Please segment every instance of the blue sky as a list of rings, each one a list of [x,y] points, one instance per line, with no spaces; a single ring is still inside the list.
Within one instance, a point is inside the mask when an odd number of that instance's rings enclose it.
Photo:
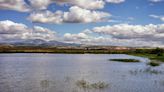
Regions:
[[[14,0],[17,4],[13,4],[13,8],[10,3],[4,0],[1,1],[0,2],[0,21],[4,22],[4,21],[8,20],[13,22],[15,23],[19,23],[23,24],[32,29],[34,26],[38,26],[49,29],[50,30],[56,32],[59,36],[63,36],[67,33],[69,33],[71,37],[72,36],[78,37],[76,35],[80,33],[84,33],[82,32],[87,29],[90,31],[93,31],[93,33],[89,35],[94,36],[100,35],[102,33],[100,32],[98,33],[94,31],[93,30],[95,27],[110,26],[118,25],[123,24],[134,25],[132,26],[140,25],[141,27],[147,25],[152,24],[156,26],[158,25],[162,25],[164,21],[163,17],[164,18],[164,10],[163,12],[164,6],[164,1],[162,0],[97,0],[105,3],[103,8],[101,7],[96,7],[96,9],[94,5],[94,9],[88,5],[88,8],[87,5],[87,1],[92,1],[90,3],[96,2],[96,0],[90,0],[84,0],[84,2],[78,2],[78,0],[66,0],[62,2],[63,1],[57,0],[49,0],[48,4],[46,5],[41,5],[45,3],[44,0]],[[53,22],[47,19],[50,18],[54,19],[54,16],[51,16],[47,15],[46,18],[47,21],[42,21],[40,16],[36,21],[36,17],[38,13],[43,14],[47,11],[52,13],[52,15],[59,10],[63,13],[62,17],[63,17],[65,12],[70,12],[69,10],[72,6],[76,9],[84,9],[93,13],[92,11],[101,12],[109,14],[111,16],[105,15],[101,18],[103,19],[92,20],[88,22],[89,21],[82,21],[82,19],[74,19],[78,17],[76,17],[73,19],[67,19],[71,16],[67,16],[68,18],[59,23]],[[103,37],[114,38],[114,36],[110,34],[111,31],[107,32],[103,32]],[[22,8],[15,8],[16,5],[20,5],[20,7],[27,5],[28,7],[27,11],[22,10]],[[163,44],[164,43],[159,40],[156,41],[161,42],[157,44],[162,46]],[[61,41],[65,41],[63,37],[58,37],[60,38]],[[41,3],[40,6],[36,5],[36,2]],[[10,6],[6,6],[2,5],[5,3]],[[151,40],[151,42],[156,44],[157,43],[153,41],[155,40]],[[86,1],[86,7],[83,3],[85,4],[85,1]],[[40,8],[44,6],[44,9]],[[103,18],[103,17],[105,17],[105,22]],[[37,1],[33,3],[32,2],[32,1]],[[29,18],[30,14],[31,16],[29,20]],[[142,41],[146,39],[142,39],[141,41]],[[21,5],[20,3],[24,2]],[[59,40],[59,39],[55,39],[55,40]],[[121,40],[123,39],[119,39],[117,40]],[[89,34],[84,34],[86,35],[89,36],[87,35]],[[120,34],[123,35],[125,34]],[[92,38],[94,37],[89,37]],[[108,44],[111,45],[113,44]]]

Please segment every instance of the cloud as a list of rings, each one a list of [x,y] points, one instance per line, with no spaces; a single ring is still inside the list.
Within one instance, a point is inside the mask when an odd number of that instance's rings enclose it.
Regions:
[[[33,28],[30,28],[24,24],[20,23],[16,23],[12,21],[8,20],[4,20],[6,21],[0,21],[0,41],[3,42],[24,40],[33,39],[40,39],[48,41],[55,40],[72,43],[79,43],[91,45],[108,45],[127,46],[159,46],[164,47],[164,40],[163,42],[164,36],[164,24],[160,24],[156,25],[152,24],[146,25],[135,25],[123,24],[109,25],[105,26],[95,27],[91,29],[87,29],[82,31],[82,32],[76,34],[66,33],[62,36],[58,37],[56,32],[49,29],[38,26],[34,26]]]
[[[106,18],[111,16],[109,13],[97,11],[93,11],[80,8],[76,6],[74,6],[70,8],[69,11],[70,12],[65,12],[64,15],[64,21],[67,22],[71,22],[78,23],[76,22],[82,23],[80,22],[84,23],[97,22],[106,21]]]
[[[124,0],[30,0],[31,4],[31,6],[35,9],[47,9],[48,5],[55,3],[59,5],[64,5],[77,6],[84,9],[88,9],[92,10],[99,9],[103,9],[106,3],[114,3],[116,4],[121,3],[126,1]]]
[[[64,42],[71,43],[85,44],[90,45],[99,45],[101,44],[106,45],[104,43],[108,41],[106,39],[108,38],[100,37],[102,36],[98,37],[92,36],[92,34],[85,33],[84,31],[76,34],[66,33],[65,33],[63,37]]]
[[[117,24],[115,25],[111,25],[113,26],[107,25],[108,26],[95,27],[89,30],[89,29],[86,30],[90,33],[85,33],[85,31],[83,31],[77,34],[73,34],[67,33],[64,35],[65,41],[70,42],[70,43],[75,42],[84,44],[105,45],[111,45],[128,46],[164,46],[164,40],[163,42],[164,36],[164,24],[155,25],[151,24],[147,25],[137,25],[121,24]]]
[[[77,6],[81,8],[91,10],[102,9],[104,8],[106,3],[121,3],[125,1],[126,0],[27,0],[29,1],[28,5],[24,0],[0,0],[0,9],[13,10],[19,11],[22,12],[28,12],[33,10],[34,11],[42,10],[46,10],[50,4],[55,4],[63,6],[63,5],[72,6]]]
[[[29,20],[33,22],[46,23],[52,23],[56,24],[63,23],[88,23],[97,22],[108,21],[108,19],[111,15],[109,13],[98,11],[84,9],[77,6],[74,6],[70,7],[70,8],[68,12],[57,11],[53,13],[49,11],[45,11],[37,12],[32,13],[28,18]]]
[[[104,8],[105,2],[102,0],[30,0],[32,6],[37,9],[46,9],[47,8],[49,4],[55,3],[61,5],[66,5],[67,4],[73,6],[71,5],[76,6],[86,9],[100,9]]]
[[[110,3],[114,3],[118,4],[119,3],[125,2],[125,0],[106,0],[106,2]]]
[[[88,33],[88,35],[83,33],[74,34],[66,33],[64,36],[64,41],[67,42],[72,43],[76,43],[90,45],[101,45],[116,46],[129,46],[134,47],[139,46],[137,47],[145,46],[156,47],[160,47],[158,46],[164,47],[164,43],[159,42],[161,41],[156,41],[148,40],[148,41],[136,39],[119,39],[111,37],[99,36],[95,36],[92,34],[89,35]]]
[[[29,0],[30,1],[30,5],[34,8],[32,9],[46,9],[51,2],[51,0]]]
[[[159,19],[164,22],[164,16],[152,15],[148,15],[151,17],[157,19]]]
[[[66,2],[72,4],[70,5],[78,6],[85,9],[100,9],[104,8],[105,2],[102,0],[63,0],[64,1],[68,1]],[[61,2],[62,0],[57,0]]]
[[[34,28],[30,28],[25,25],[21,23],[16,23],[12,21],[8,20],[4,20],[6,21],[0,21],[0,40],[2,41],[6,41],[11,40],[11,41],[15,40],[32,39],[40,39],[48,41],[49,40],[55,40],[56,36],[56,32],[39,26],[34,26]]]
[[[10,10],[14,10],[22,12],[29,12],[31,10],[28,5],[23,1],[25,0],[0,0],[0,9]]]
[[[116,38],[122,39],[137,38],[142,38],[143,36],[146,37],[150,36],[154,34],[157,28],[157,25],[150,24],[148,25],[143,26],[141,25],[136,25],[122,24],[118,24],[116,25],[111,26],[109,25],[100,27],[96,27],[92,29],[92,31],[97,33],[110,35]]]
[[[164,0],[148,0],[155,3],[164,1]]]
[[[32,39],[40,39],[48,41],[52,40],[56,40],[57,39],[56,32],[51,30],[47,28],[45,28],[38,26],[34,26],[33,31],[32,29],[33,32],[31,36],[29,37]],[[27,37],[26,39],[28,39]]]
[[[46,23],[52,23],[59,24],[63,22],[63,12],[61,11],[57,11],[54,13],[53,13],[49,11],[36,11],[38,12],[34,12],[31,14],[30,15],[28,18],[28,20],[32,21],[31,22]]]
[[[109,26],[96,27],[92,29],[92,31],[97,33],[107,35],[112,37],[113,38],[127,40],[134,39],[140,41],[148,41],[146,42],[152,41],[159,42],[164,44],[164,41],[161,39],[164,39],[164,24],[160,24],[156,25],[152,24],[146,25],[136,25],[122,24],[118,24],[116,25],[111,26],[107,25]]]

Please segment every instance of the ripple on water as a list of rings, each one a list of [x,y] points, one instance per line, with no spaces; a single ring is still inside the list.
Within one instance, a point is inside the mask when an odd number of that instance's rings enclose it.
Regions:
[[[157,67],[151,67],[147,65],[148,59],[144,58],[126,55],[121,54],[117,55],[113,54],[114,55],[100,54],[43,54],[0,54],[0,92],[163,92],[164,88],[164,68],[163,64]],[[113,62],[107,61],[113,58],[132,58],[141,60],[143,62],[135,63],[131,63]]]

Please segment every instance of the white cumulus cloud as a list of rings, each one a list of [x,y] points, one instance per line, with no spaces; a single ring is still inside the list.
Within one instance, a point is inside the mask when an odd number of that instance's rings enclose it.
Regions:
[[[67,22],[77,22],[82,23],[80,22],[84,23],[97,22],[105,21],[107,17],[110,17],[111,15],[109,13],[97,11],[93,11],[80,8],[76,6],[74,6],[70,8],[69,11],[70,12],[65,12],[64,15],[64,21]]]
[[[29,12],[31,10],[29,6],[26,4],[24,0],[0,0],[0,9],[13,10],[19,11],[22,12]]]
[[[93,10],[98,9],[103,9],[106,3],[114,3],[116,4],[121,3],[126,1],[124,0],[30,0],[31,4],[32,7],[36,9],[46,9],[48,6],[49,5],[53,3],[55,3],[59,5],[65,5],[76,6],[86,9],[91,9],[91,10],[95,9]]]
[[[64,35],[65,41],[70,42],[70,43],[75,42],[84,44],[105,45],[111,45],[128,46],[159,46],[163,47],[164,45],[164,40],[163,42],[164,36],[164,24],[160,24],[156,25],[152,24],[146,25],[137,25],[121,24],[118,24],[114,25],[110,25],[98,27],[95,27],[89,30],[88,28],[87,30],[87,34],[85,30],[77,34],[73,34],[67,33]]]
[[[32,6],[37,9],[46,9],[47,8],[49,4],[56,3],[61,5],[65,5],[65,4],[69,5],[78,6],[82,8],[89,9],[100,9],[104,8],[105,2],[102,0],[30,0]]]
[[[70,7],[70,8],[68,12],[57,11],[53,13],[49,11],[35,12],[31,14],[31,15],[27,18],[33,22],[48,23],[53,23],[57,24],[62,23],[86,23],[97,22],[108,21],[108,19],[111,15],[109,13],[98,11],[84,9],[77,6],[74,6]]]
[[[31,22],[46,23],[52,23],[59,24],[63,22],[63,12],[61,11],[57,11],[54,13],[53,13],[49,11],[36,11],[38,12],[34,12],[31,14],[30,15],[28,18]]]
[[[22,12],[28,12],[33,10],[35,11],[42,10],[46,10],[50,4],[55,4],[63,6],[63,5],[72,6],[77,6],[84,9],[94,10],[98,9],[102,9],[104,8],[106,3],[121,3],[125,1],[126,0],[27,0],[29,1],[28,5],[24,0],[0,0],[0,9],[14,10]]]
[[[12,21],[8,20],[3,20],[5,21],[0,21],[0,39],[1,41],[14,40],[31,39],[35,39],[50,40],[55,40],[56,36],[56,32],[39,26],[34,26],[34,28],[30,28],[28,27],[24,24],[20,23],[16,23]]]
[[[91,30],[97,33],[110,35],[117,38],[123,39],[136,38],[140,38],[145,37],[145,38],[154,34],[155,33],[156,33],[158,26],[156,25],[151,24],[143,26],[141,25],[136,25],[123,24],[119,24],[111,26],[109,25],[100,27],[96,27]]]

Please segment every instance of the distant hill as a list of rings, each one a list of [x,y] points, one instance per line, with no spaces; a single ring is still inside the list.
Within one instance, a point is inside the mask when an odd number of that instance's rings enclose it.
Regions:
[[[66,43],[53,40],[55,41],[47,41],[40,39],[27,39],[29,40],[24,40],[14,41],[10,41],[0,42],[1,45],[6,45],[21,46],[80,46],[80,44],[70,43]]]

